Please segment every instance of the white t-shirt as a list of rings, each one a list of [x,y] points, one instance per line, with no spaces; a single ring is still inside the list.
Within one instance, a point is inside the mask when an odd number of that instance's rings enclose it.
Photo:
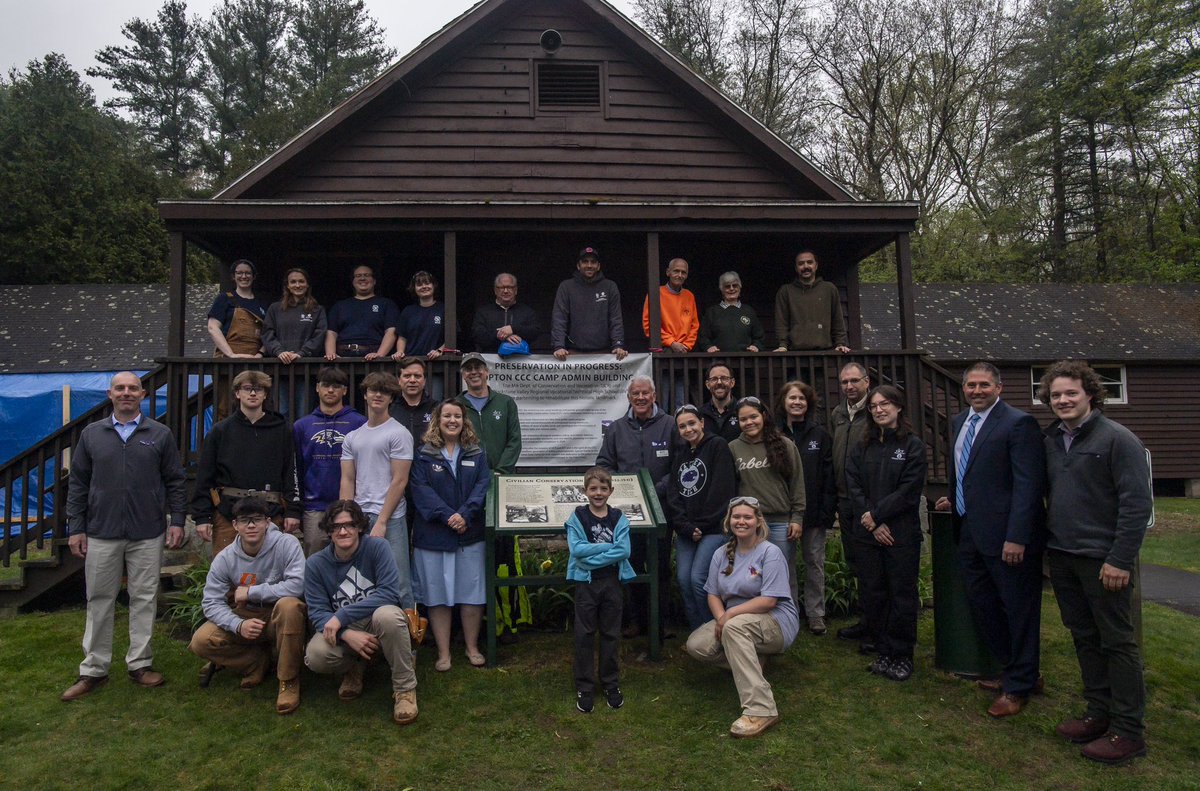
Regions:
[[[346,435],[342,448],[341,460],[355,462],[355,500],[366,513],[377,514],[381,512],[391,481],[391,461],[396,460],[412,461],[414,449],[411,433],[392,417],[374,428],[366,424]],[[393,513],[392,518],[406,515],[406,505],[403,497]]]

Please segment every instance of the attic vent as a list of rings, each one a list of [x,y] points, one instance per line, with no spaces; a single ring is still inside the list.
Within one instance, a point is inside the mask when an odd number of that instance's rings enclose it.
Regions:
[[[537,110],[590,110],[597,111],[602,109],[601,64],[592,63],[542,62],[537,64]]]

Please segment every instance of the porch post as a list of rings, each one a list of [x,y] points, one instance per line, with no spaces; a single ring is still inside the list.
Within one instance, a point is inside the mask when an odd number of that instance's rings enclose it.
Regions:
[[[459,348],[457,338],[457,285],[456,232],[447,230],[444,234],[444,269],[443,273],[445,313],[444,344],[447,348],[455,349]]]
[[[647,281],[649,328],[649,348],[654,349],[660,347],[662,342],[659,284],[659,233],[650,231],[647,235]]]
[[[917,344],[915,317],[914,292],[909,234],[907,232],[897,234],[896,241],[896,249],[898,284],[898,305],[900,313],[901,348],[905,350],[914,350]]]
[[[167,345],[167,356],[180,357],[184,355],[185,348],[186,294],[186,243],[182,232],[170,232],[168,257],[169,277],[168,297],[169,301],[169,319]]]
[[[906,353],[915,350],[917,343],[910,243],[908,232],[896,235],[896,252],[898,283],[898,306],[900,311],[901,347]],[[924,385],[917,356],[913,354],[904,354],[904,383],[907,402],[906,414],[917,436],[925,438],[925,414],[922,407],[925,400],[922,391]]]

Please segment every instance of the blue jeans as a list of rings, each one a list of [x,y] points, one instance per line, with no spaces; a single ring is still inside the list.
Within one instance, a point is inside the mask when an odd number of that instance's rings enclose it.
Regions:
[[[784,556],[787,565],[790,594],[793,602],[800,606],[797,602],[797,582],[795,566],[796,542],[787,540],[788,523],[768,523],[768,541],[780,549]]]
[[[407,523],[404,515],[398,507],[389,519],[386,528],[386,539],[390,546],[398,568],[399,581],[400,603],[403,608],[410,609],[415,607],[415,600],[412,589],[410,554]],[[378,517],[378,513],[365,513],[369,525],[373,527]]]
[[[699,542],[694,541],[689,537],[676,536],[675,541],[676,550],[677,578],[681,590],[685,613],[689,626],[692,631],[713,618],[708,606],[705,586],[712,557],[724,543],[725,538],[721,534],[703,535]]]

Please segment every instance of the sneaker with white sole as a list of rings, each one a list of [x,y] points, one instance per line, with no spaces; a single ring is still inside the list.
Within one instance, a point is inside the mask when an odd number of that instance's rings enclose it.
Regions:
[[[605,691],[605,694],[608,707],[615,710],[621,708],[624,702],[624,697],[619,687],[613,687]]]
[[[591,713],[594,709],[594,697],[592,692],[577,692],[576,705],[577,710],[583,713]]]

